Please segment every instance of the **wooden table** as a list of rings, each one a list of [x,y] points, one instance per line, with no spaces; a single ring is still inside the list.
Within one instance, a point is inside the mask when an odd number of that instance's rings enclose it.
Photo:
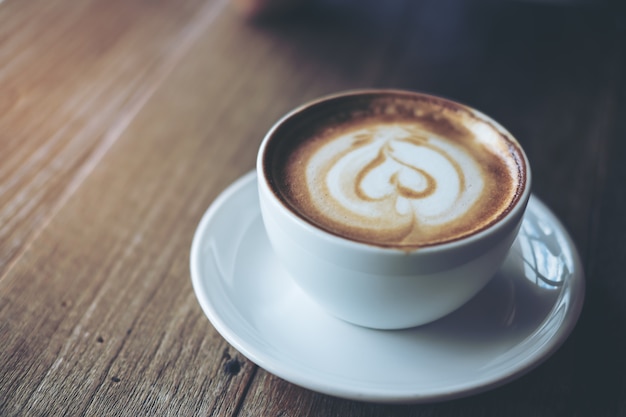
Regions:
[[[240,17],[225,0],[84,0],[6,0],[0,6],[0,415],[46,415],[427,416],[626,416],[626,100],[626,19],[611,8],[516,2],[476,4],[460,1],[319,2],[289,17],[254,23]],[[203,314],[190,283],[189,254],[193,233],[203,213],[222,189],[253,167],[257,148],[265,131],[289,108],[326,93],[360,87],[398,87],[444,95],[481,109],[509,128],[526,148],[534,173],[534,191],[561,219],[578,245],[587,279],[586,305],[575,331],[559,351],[536,370],[500,388],[451,402],[406,406],[359,403],[318,394],[283,381],[253,364],[224,341]]]

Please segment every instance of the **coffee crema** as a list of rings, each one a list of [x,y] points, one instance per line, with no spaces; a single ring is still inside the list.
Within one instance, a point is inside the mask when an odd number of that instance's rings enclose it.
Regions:
[[[464,106],[431,96],[416,94],[373,95],[369,96],[343,97],[335,103],[329,102],[301,113],[308,115],[301,119],[297,117],[277,131],[266,152],[264,162],[273,190],[294,213],[314,225],[331,233],[348,239],[379,246],[413,249],[457,240],[483,230],[505,215],[518,200],[524,185],[526,168],[518,146],[502,130]]]

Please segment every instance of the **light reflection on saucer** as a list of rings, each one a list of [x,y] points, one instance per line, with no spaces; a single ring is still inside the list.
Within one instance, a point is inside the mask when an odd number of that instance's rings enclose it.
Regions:
[[[527,220],[523,222],[517,241],[520,247],[520,253],[523,259],[526,278],[538,286],[545,289],[557,289],[561,287],[573,269],[570,257],[565,254],[562,249],[565,245],[560,234],[555,232],[554,225],[537,218],[533,211],[528,211]]]

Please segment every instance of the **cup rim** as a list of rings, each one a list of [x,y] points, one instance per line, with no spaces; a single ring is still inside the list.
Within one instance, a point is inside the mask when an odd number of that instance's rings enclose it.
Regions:
[[[485,113],[461,102],[432,94],[409,90],[381,88],[367,88],[342,91],[322,96],[308,101],[296,107],[278,119],[264,136],[257,154],[256,165],[258,183],[262,182],[263,186],[271,197],[271,201],[292,223],[326,241],[343,248],[355,248],[373,253],[381,253],[405,255],[409,253],[424,255],[456,250],[483,240],[505,228],[513,221],[523,214],[530,196],[532,177],[529,160],[523,148],[516,138],[504,127]],[[505,214],[492,223],[474,233],[453,240],[422,246],[411,246],[403,247],[385,246],[352,239],[335,234],[308,221],[288,206],[276,193],[267,177],[264,161],[268,145],[279,129],[289,120],[310,109],[331,101],[348,97],[371,95],[383,96],[387,95],[420,97],[463,109],[491,126],[505,137],[516,147],[522,163],[522,174],[524,182],[517,197]]]

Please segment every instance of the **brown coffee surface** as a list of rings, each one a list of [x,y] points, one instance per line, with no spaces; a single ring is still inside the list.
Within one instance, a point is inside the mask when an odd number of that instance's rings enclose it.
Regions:
[[[414,94],[373,94],[344,97],[314,105],[294,115],[275,130],[262,160],[275,194],[296,214],[313,225],[344,238],[378,246],[410,249],[454,241],[485,229],[507,214],[518,200],[524,185],[526,169],[519,145],[494,123],[464,106],[430,96]]]

